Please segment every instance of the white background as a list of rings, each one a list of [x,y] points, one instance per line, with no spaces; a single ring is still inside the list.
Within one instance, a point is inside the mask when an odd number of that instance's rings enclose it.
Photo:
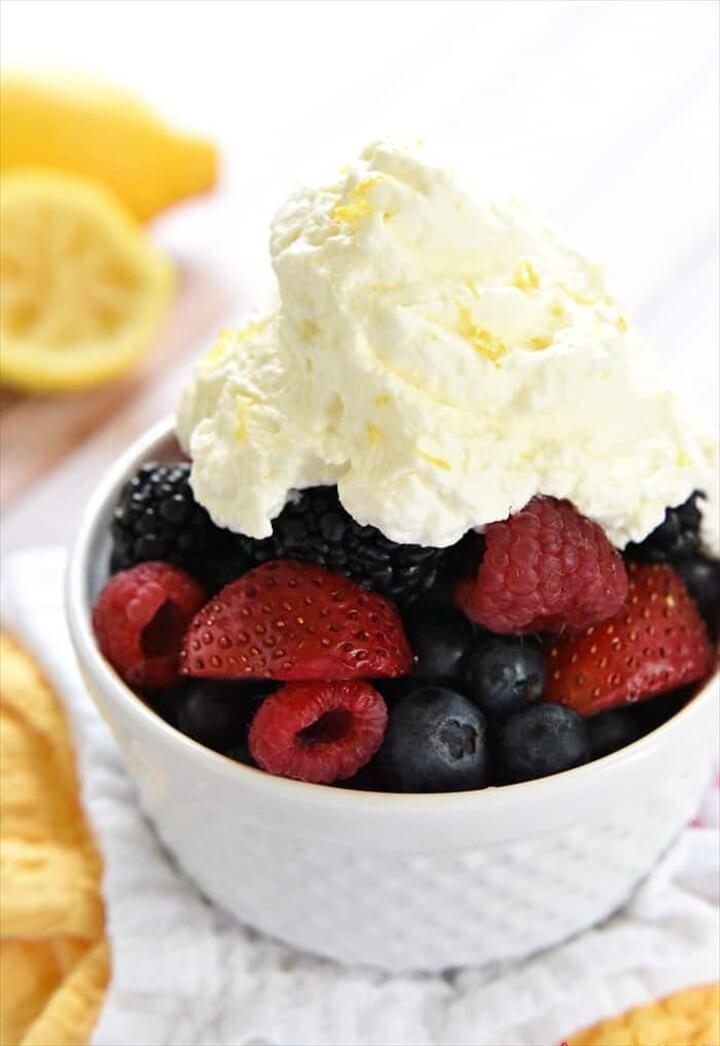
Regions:
[[[657,347],[673,383],[698,407],[718,419],[718,55],[720,6],[714,0],[529,2],[480,0],[344,0],[239,2],[216,0],[4,0],[1,59],[5,67],[50,66],[87,70],[133,88],[173,122],[213,137],[223,150],[223,186],[213,198],[175,210],[156,224],[155,233],[171,250],[217,269],[243,305],[269,282],[266,241],[268,220],[286,193],[298,182],[330,174],[374,137],[423,138],[484,191],[523,196],[563,229],[569,241],[605,263],[610,288]],[[136,405],[130,421],[100,436],[70,467],[77,501],[129,434],[172,405],[178,376]],[[65,480],[55,476],[7,517],[6,538],[14,545],[66,536],[72,526],[52,511]]]

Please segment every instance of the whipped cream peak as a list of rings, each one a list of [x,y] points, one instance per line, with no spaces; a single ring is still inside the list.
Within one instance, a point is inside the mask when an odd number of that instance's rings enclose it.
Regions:
[[[661,521],[666,507],[683,502],[694,489],[717,489],[717,444],[660,382],[649,349],[607,294],[601,270],[567,247],[517,202],[475,202],[449,174],[424,162],[416,152],[378,142],[327,186],[300,190],[283,206],[273,222],[270,250],[277,283],[277,306],[270,315],[220,339],[200,361],[178,412],[178,435],[193,459],[192,486],[217,523],[255,537],[265,537],[293,489],[335,482],[344,505],[359,522],[374,524],[392,541],[449,546],[469,530],[506,517],[539,493],[566,498],[602,526],[617,546],[642,539]],[[707,519],[715,519],[717,498]]]

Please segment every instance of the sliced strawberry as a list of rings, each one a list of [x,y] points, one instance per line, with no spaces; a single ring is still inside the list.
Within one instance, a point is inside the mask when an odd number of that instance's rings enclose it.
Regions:
[[[585,716],[608,708],[646,699],[701,679],[712,670],[713,654],[705,625],[679,576],[668,565],[647,565],[628,563],[629,584],[628,597],[620,611],[602,624],[549,644],[549,671],[544,700],[566,704]]]
[[[412,655],[398,611],[388,599],[367,591],[345,577],[315,565],[291,560],[275,560],[261,565],[225,587],[195,616],[185,636],[181,658],[181,674],[212,678],[272,679],[282,681],[339,680],[400,676],[410,671]]]

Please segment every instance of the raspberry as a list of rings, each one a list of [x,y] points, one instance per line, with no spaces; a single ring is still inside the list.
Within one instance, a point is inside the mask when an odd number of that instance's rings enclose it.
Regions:
[[[401,676],[410,670],[412,658],[399,613],[393,604],[377,593],[371,593],[340,574],[332,573],[315,565],[287,560],[278,560],[263,564],[224,588],[196,616],[186,634],[181,657],[181,674],[215,679],[336,680]]]
[[[178,680],[178,664],[183,635],[193,616],[205,602],[205,593],[198,583],[181,569],[163,562],[147,562],[118,573],[104,586],[93,607],[92,624],[101,651],[127,684],[140,689],[154,690],[172,686]]]
[[[644,565],[629,563],[629,597],[616,615],[601,625],[550,644],[545,700],[562,703],[587,716],[614,707],[650,698],[697,681],[711,671],[713,657],[707,631],[698,611],[679,576],[667,565]]]
[[[485,533],[485,551],[475,575],[461,580],[456,587],[456,601],[471,619],[498,633],[559,632],[569,629],[580,630],[607,619],[620,608],[627,594],[627,577],[623,562],[599,526],[580,514],[568,501],[539,496],[532,499],[522,510],[503,521],[489,525]]]
[[[381,744],[387,724],[387,711],[383,698],[369,683],[357,681],[344,682],[289,683],[264,700],[251,725],[249,735],[250,753],[259,766],[273,774],[308,782],[330,784],[336,780],[350,778],[371,759]]]

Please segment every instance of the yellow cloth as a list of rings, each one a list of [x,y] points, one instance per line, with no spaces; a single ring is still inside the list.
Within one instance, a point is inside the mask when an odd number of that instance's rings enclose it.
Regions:
[[[79,1046],[86,1043],[97,1018],[109,976],[109,953],[103,930],[103,911],[100,890],[101,863],[80,808],[70,734],[56,698],[34,665],[10,637],[0,635],[0,1043],[4,1046]]]
[[[720,984],[714,984],[677,993],[653,1004],[636,1008],[617,1018],[603,1022],[571,1038],[567,1046],[717,1046],[720,1042]]]
[[[103,931],[103,912],[100,891],[101,863],[80,807],[69,731],[57,699],[30,658],[7,635],[1,635],[0,650],[0,1046],[85,1046],[97,1019],[109,977],[109,950]],[[685,991],[592,1027],[568,1039],[568,1046],[720,1046],[720,988],[715,985]]]

